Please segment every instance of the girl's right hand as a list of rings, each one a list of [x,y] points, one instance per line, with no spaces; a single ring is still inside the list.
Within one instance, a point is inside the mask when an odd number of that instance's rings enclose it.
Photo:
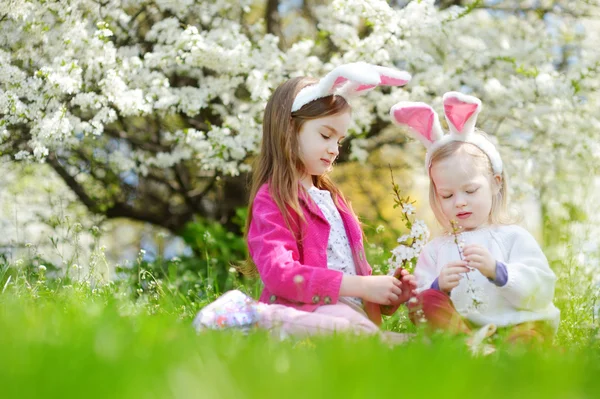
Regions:
[[[450,262],[443,267],[438,278],[439,289],[447,293],[448,293],[457,286],[462,278],[462,274],[469,272],[469,268],[467,266],[467,262],[463,260]]]
[[[389,305],[397,302],[402,293],[402,288],[401,290],[402,283],[399,279],[393,276],[364,276],[363,284],[364,290],[362,297],[364,300],[382,305]]]
[[[342,296],[349,296],[358,297],[364,300],[382,305],[389,305],[398,301],[399,297],[402,293],[402,281],[393,276],[360,276],[343,274],[339,295]]]

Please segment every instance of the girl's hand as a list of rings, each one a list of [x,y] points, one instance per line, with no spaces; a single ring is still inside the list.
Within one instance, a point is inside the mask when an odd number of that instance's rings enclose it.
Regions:
[[[363,292],[361,296],[364,300],[383,305],[390,305],[398,302],[400,297],[404,297],[405,295],[402,288],[402,281],[393,276],[363,276]],[[410,294],[410,290],[406,290],[409,296]]]
[[[399,297],[397,302],[394,302],[393,305],[398,305],[404,303],[409,300],[411,296],[415,296],[417,287],[416,278],[412,275],[404,268],[401,267],[395,270],[394,277],[398,279],[402,282],[401,289],[402,293]]]
[[[496,276],[496,261],[487,249],[479,245],[473,244],[464,246],[463,252],[464,258],[467,262],[468,266],[476,269],[487,278],[495,280]]]
[[[462,274],[469,272],[466,261],[460,260],[456,261],[450,262],[445,266],[442,269],[438,278],[439,288],[443,291],[448,293],[457,286],[462,278]]]

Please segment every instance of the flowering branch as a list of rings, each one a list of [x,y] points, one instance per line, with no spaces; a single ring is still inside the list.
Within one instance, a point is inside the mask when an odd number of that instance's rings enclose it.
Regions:
[[[480,289],[474,286],[474,280],[469,277],[469,272],[463,274],[467,277],[467,285],[466,289],[467,293],[471,298],[471,302],[468,307],[469,312],[480,310],[484,304],[481,294]],[[450,221],[450,222],[455,244],[456,244],[460,259],[464,260],[463,250],[465,243],[464,239],[459,239],[460,231],[461,233],[462,228],[455,219]],[[470,272],[475,269],[468,266]]]
[[[392,189],[394,197],[394,209],[401,208],[401,219],[410,233],[403,235],[396,240],[400,244],[392,250],[392,255],[388,261],[388,274],[393,274],[398,267],[402,267],[410,272],[414,270],[418,257],[429,237],[429,231],[425,223],[421,220],[414,220],[415,209],[414,205],[417,201],[412,201],[409,196],[403,196],[399,186],[394,180],[392,171],[390,166],[391,179],[392,181]]]

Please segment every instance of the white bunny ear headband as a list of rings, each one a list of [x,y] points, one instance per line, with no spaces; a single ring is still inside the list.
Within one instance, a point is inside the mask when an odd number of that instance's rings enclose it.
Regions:
[[[329,95],[339,95],[347,99],[364,94],[376,87],[381,85],[390,86],[403,86],[411,79],[411,75],[406,72],[363,62],[357,62],[342,65],[335,68],[313,85],[306,86],[297,94],[293,103],[291,111],[295,112],[310,102]]]
[[[447,92],[443,97],[444,113],[450,129],[449,134],[444,134],[441,127],[436,112],[427,104],[420,102],[401,102],[396,104],[391,108],[390,113],[393,123],[406,129],[409,134],[423,143],[427,150],[426,165],[429,170],[431,155],[440,147],[452,141],[461,141],[473,144],[479,148],[489,157],[494,173],[501,174],[503,169],[502,159],[495,146],[484,136],[475,132],[474,128],[477,117],[482,107],[481,102],[478,98],[457,92]]]

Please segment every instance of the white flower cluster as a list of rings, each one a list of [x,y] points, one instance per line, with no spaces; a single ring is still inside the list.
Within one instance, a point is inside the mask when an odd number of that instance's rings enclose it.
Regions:
[[[394,248],[391,252],[392,256],[388,260],[388,269],[391,274],[399,267],[404,267],[412,272],[421,251],[427,242],[429,238],[430,233],[424,221],[420,220],[415,220],[412,224],[410,233],[399,237],[397,241],[399,245]],[[414,211],[414,207],[410,204],[406,204],[405,207],[411,207]]]
[[[409,86],[375,91],[355,100],[351,132],[361,136],[352,142],[353,159],[365,160],[372,149],[382,146],[378,139],[391,104],[401,100],[424,101],[441,110],[441,94],[452,89],[478,95],[484,104],[479,126],[498,140],[516,195],[545,193],[541,200],[558,202],[547,209],[565,213],[570,205],[581,206],[586,199],[572,195],[572,189],[590,170],[600,165],[600,114],[600,54],[596,49],[600,34],[600,9],[585,0],[556,0],[547,17],[481,8],[465,13],[464,7],[439,8],[434,0],[398,2],[396,8],[383,0],[334,1],[311,9],[317,21],[312,38],[289,31],[301,41],[282,45],[251,12],[252,0],[164,0],[140,3],[136,0],[72,0],[66,7],[60,2],[33,0],[1,2],[0,14],[0,153],[18,160],[44,160],[49,154],[81,150],[92,144],[106,153],[104,136],[126,138],[132,132],[121,130],[121,121],[156,121],[161,145],[169,148],[153,152],[117,142],[106,158],[113,171],[143,174],[152,168],[168,168],[178,161],[195,162],[205,174],[237,174],[248,169],[247,159],[256,154],[260,140],[262,112],[270,92],[288,77],[303,75],[320,76],[342,62],[367,61],[405,69],[414,76]],[[522,2],[508,1],[503,7],[520,7]]]

